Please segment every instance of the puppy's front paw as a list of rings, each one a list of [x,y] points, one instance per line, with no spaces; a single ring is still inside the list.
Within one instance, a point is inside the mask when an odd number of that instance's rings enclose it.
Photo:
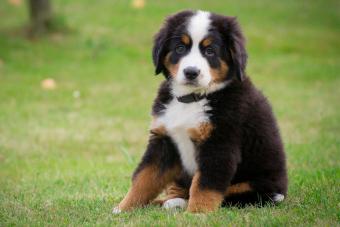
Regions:
[[[188,212],[193,213],[207,213],[215,211],[218,209],[218,206],[216,206],[209,204],[198,203],[194,204],[190,203],[192,204],[189,203],[187,210]]]
[[[163,208],[168,209],[177,209],[175,208],[185,209],[187,205],[187,200],[186,200],[182,198],[172,198],[174,199],[170,199],[164,202],[163,207]]]
[[[195,174],[194,179],[193,177],[192,184],[190,190],[190,194],[188,207],[187,210],[188,212],[197,213],[205,213],[215,211],[218,209],[221,204],[223,200],[224,195],[220,192],[215,190],[203,189],[199,187],[199,179],[200,175],[199,174]]]

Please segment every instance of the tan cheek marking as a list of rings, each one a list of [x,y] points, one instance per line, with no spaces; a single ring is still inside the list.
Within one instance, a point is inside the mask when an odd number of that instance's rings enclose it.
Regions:
[[[225,191],[225,196],[229,196],[235,194],[239,194],[252,191],[252,189],[249,184],[248,182],[241,182],[243,183],[238,183],[230,186],[228,187],[226,193]]]
[[[180,64],[173,64],[170,62],[170,58],[171,52],[167,54],[164,60],[164,64],[167,69],[170,73],[170,76],[175,77],[176,77],[178,71],[179,65]]]
[[[212,124],[208,122],[203,122],[205,123],[201,123],[198,128],[190,128],[188,129],[188,133],[191,139],[196,142],[201,143],[207,139],[210,135],[213,129],[213,125]]]
[[[209,38],[207,38],[202,41],[202,45],[205,47],[209,46],[212,42],[213,41]]]
[[[160,175],[160,169],[155,166],[147,166],[136,175],[133,180],[132,185],[129,191],[123,200],[119,203],[119,209],[123,211],[130,210],[136,207],[142,206],[147,204],[157,197],[160,192],[171,182],[173,181],[176,176],[180,173],[180,167],[176,166],[172,169],[167,171]]]
[[[150,132],[155,135],[158,136],[165,136],[166,134],[166,129],[162,124],[162,126],[155,128],[151,129]]]
[[[162,123],[161,125],[157,124],[157,117],[153,117],[150,128],[150,132],[154,135],[159,136],[165,136],[167,133],[165,126]]]
[[[190,190],[189,204],[188,205],[187,211],[192,212],[211,212],[217,210],[221,204],[224,198],[223,193],[217,192],[219,191],[205,189],[201,189],[199,186],[199,182],[200,174],[196,173],[194,176]]]
[[[212,76],[212,81],[216,83],[223,82],[225,79],[229,70],[229,68],[225,61],[220,60],[221,67],[220,65],[220,67],[216,69],[212,68],[210,68],[210,72]]]
[[[190,43],[190,39],[188,35],[182,35],[181,40],[185,45],[189,45]]]

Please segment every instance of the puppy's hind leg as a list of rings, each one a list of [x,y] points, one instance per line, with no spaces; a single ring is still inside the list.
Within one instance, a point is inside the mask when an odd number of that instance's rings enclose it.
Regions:
[[[270,203],[276,204],[281,202],[285,199],[285,195],[281,193],[265,192],[261,192],[257,190],[252,186],[254,183],[247,182],[243,182],[241,183],[234,184],[229,186],[225,194],[225,198],[223,204],[223,206],[234,206],[243,207],[250,204],[260,206]]]
[[[172,179],[176,173],[176,169],[170,169],[163,173],[160,170],[157,166],[148,166],[139,171],[133,179],[131,188],[125,197],[120,203],[118,207],[114,209],[113,213],[118,213],[121,211],[129,210],[139,206],[147,205],[151,201],[159,194],[170,181],[171,177]]]
[[[119,213],[122,211],[126,211],[138,207],[146,205],[159,195],[159,194],[169,183],[174,181],[175,177],[179,174],[181,169],[178,155],[171,141],[168,137],[159,137],[151,136],[148,147],[143,157],[132,178],[132,185],[129,191],[123,200],[119,203],[118,207],[113,209],[113,213]]]
[[[169,186],[166,190],[166,198],[164,199],[162,204],[163,208],[168,209],[174,209],[178,208],[185,209],[187,206],[189,195],[189,189],[181,185],[176,182],[175,182]]]

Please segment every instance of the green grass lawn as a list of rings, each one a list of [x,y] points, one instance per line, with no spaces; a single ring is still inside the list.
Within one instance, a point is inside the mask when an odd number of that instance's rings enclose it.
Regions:
[[[192,0],[148,1],[143,10],[132,9],[128,1],[53,0],[59,21],[69,27],[68,32],[54,33],[42,39],[30,41],[24,38],[21,28],[27,23],[28,17],[25,4],[15,7],[3,0],[0,4],[0,226],[23,225],[40,226],[53,225],[91,225],[194,226],[292,225],[340,226],[340,28],[339,1],[316,0],[312,1],[273,1],[269,0],[249,1]],[[268,97],[278,118],[288,158],[289,184],[288,197],[280,206],[259,208],[250,206],[243,209],[225,208],[208,215],[195,215],[180,211],[169,212],[157,207],[151,207],[113,216],[111,210],[124,196],[130,184],[130,176],[144,151],[147,141],[151,104],[162,77],[155,77],[151,57],[152,36],[157,31],[166,15],[186,8],[201,9],[238,16],[248,41],[249,61],[247,71],[254,82]],[[56,90],[43,90],[39,84],[46,78],[54,78],[57,84]],[[80,96],[75,98],[74,93],[79,91]]]

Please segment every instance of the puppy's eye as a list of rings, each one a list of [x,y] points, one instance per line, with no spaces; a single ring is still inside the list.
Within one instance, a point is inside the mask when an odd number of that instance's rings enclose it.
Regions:
[[[186,47],[183,45],[180,45],[176,46],[175,50],[177,54],[184,54],[186,50]]]
[[[213,48],[209,47],[208,46],[205,50],[205,55],[209,57],[211,57],[215,55],[215,52]]]

